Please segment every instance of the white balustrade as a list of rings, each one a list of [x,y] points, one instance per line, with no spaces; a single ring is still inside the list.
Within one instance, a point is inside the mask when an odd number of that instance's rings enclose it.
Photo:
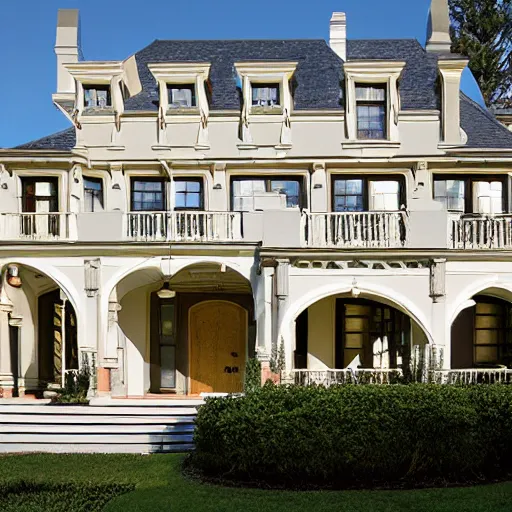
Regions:
[[[283,372],[282,379],[283,382],[291,382],[297,385],[321,385],[327,387],[332,385],[347,384],[390,384],[398,381],[402,374],[402,369],[375,369],[365,368],[351,369],[347,368],[345,369],[333,369],[319,370],[297,369],[290,372]]]
[[[242,214],[238,212],[215,212],[193,211],[176,211],[172,212],[131,212],[127,214],[127,237],[132,240],[143,241],[207,242],[216,241],[237,241],[242,240]]]
[[[406,212],[344,212],[322,213],[309,213],[305,212],[302,217],[301,231],[303,238],[303,245],[309,247],[364,248],[396,248],[404,246],[406,235]]]
[[[462,385],[479,384],[512,384],[512,370],[505,368],[472,368],[468,369],[456,369],[436,370],[431,373],[429,381],[440,384],[458,384]]]
[[[39,240],[43,241],[62,240],[68,240],[72,238],[73,224],[76,219],[75,215],[71,213],[0,213],[0,240]]]
[[[512,249],[512,215],[474,215],[464,216],[451,214],[450,221],[451,247],[455,249]]]

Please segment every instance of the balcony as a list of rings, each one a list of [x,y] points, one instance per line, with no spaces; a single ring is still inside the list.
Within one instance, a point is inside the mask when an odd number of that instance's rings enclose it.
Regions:
[[[129,240],[155,242],[171,241],[176,242],[229,242],[242,240],[242,214],[238,212],[211,212],[189,211],[177,211],[173,212],[130,212],[126,214],[126,235]]]
[[[335,213],[303,213],[301,223],[301,231],[303,238],[303,246],[319,248],[399,248],[404,247],[406,239],[406,217],[405,212],[339,212]]]
[[[454,249],[512,249],[512,214],[494,215],[466,215],[451,214],[449,221],[449,225],[450,247]]]
[[[73,238],[73,229],[76,219],[75,213],[55,213],[0,213],[0,240],[30,240],[45,241],[68,240]]]

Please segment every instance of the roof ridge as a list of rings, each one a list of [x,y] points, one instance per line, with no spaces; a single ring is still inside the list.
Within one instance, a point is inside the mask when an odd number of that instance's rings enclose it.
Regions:
[[[323,42],[327,44],[326,40],[322,38],[243,38],[237,38],[233,39],[155,39],[151,44],[158,42],[252,42],[256,41],[261,42],[279,42],[283,41],[288,42],[298,41],[302,42],[307,41]]]

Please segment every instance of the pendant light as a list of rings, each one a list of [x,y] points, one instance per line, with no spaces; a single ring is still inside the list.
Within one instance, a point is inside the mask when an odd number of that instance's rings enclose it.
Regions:
[[[176,292],[170,289],[170,285],[168,281],[164,282],[163,287],[157,292],[157,296],[162,299],[170,299],[175,297],[176,293]]]

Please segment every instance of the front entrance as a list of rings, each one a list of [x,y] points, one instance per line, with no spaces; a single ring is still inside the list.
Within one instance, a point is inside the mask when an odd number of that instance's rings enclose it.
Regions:
[[[216,300],[202,302],[193,306],[189,312],[190,380],[189,393],[198,394],[202,392],[241,392],[243,388],[243,380],[246,358],[247,332],[247,311],[237,304],[227,301]]]

